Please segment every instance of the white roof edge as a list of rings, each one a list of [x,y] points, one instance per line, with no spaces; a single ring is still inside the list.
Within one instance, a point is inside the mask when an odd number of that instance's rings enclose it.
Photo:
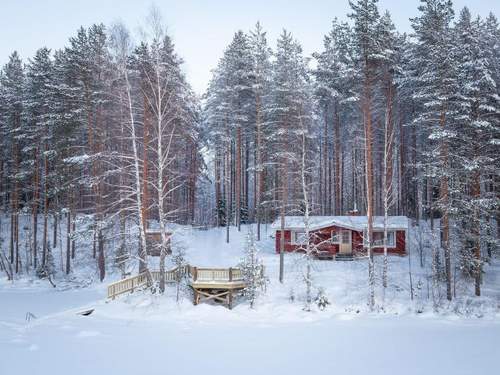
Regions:
[[[367,225],[367,216],[311,216],[310,219],[311,222],[310,227],[311,230],[315,230],[334,225],[340,227],[359,231],[365,229]],[[404,216],[388,216],[388,229],[395,230],[408,230],[408,217]],[[304,229],[303,217],[295,216],[285,216],[285,230],[299,230]],[[385,217],[381,216],[375,216],[374,219],[375,223],[374,224],[375,229],[379,229],[383,227],[383,223],[379,222]],[[281,226],[281,220],[277,219],[270,225],[274,229],[279,230]]]

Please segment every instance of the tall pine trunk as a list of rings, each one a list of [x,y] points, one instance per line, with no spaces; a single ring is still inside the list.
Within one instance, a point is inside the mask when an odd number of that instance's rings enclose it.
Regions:
[[[67,233],[66,238],[66,274],[69,274],[71,269],[71,212],[72,211],[68,210],[67,215],[67,222],[66,229]]]
[[[280,220],[280,230],[281,228],[280,237],[280,249],[279,272],[279,280],[282,284],[284,280],[284,265],[285,243],[285,219],[288,191],[288,172],[286,156],[282,162],[281,169],[281,179],[282,183],[281,192],[282,196],[281,197]]]
[[[445,262],[445,270],[447,294],[447,298],[450,302],[452,299],[452,286],[451,263],[451,252],[449,242],[449,212],[448,208],[449,196],[449,181],[447,176],[449,165],[449,157],[448,144],[446,140],[441,140],[440,149],[441,166],[443,169],[440,185],[440,196],[442,211],[442,221],[441,225],[442,237],[442,242],[444,250]],[[440,126],[443,130],[445,127],[446,119],[445,110],[442,110],[440,118]]]
[[[241,199],[242,165],[242,149],[241,145],[242,141],[241,126],[238,126],[237,131],[236,154],[236,165],[235,188],[235,213],[236,225],[239,232],[241,229]]]
[[[383,199],[384,221],[384,235],[383,239],[384,243],[383,277],[383,287],[387,288],[388,268],[388,247],[387,243],[388,237],[388,230],[387,230],[389,211],[392,204],[393,195],[392,197],[393,151],[393,142],[394,138],[393,121],[393,116],[392,112],[393,108],[393,92],[392,77],[386,77],[387,86],[386,93],[385,129],[384,130],[383,180]]]
[[[481,234],[481,223],[479,209],[477,206],[481,193],[480,178],[480,172],[476,171],[474,174],[472,184],[472,196],[476,203],[474,206],[473,223],[474,228],[473,232],[474,238],[474,265],[475,287],[475,295],[480,297],[481,293],[481,275],[482,271],[481,256],[481,248],[480,244]]]
[[[256,205],[257,215],[257,241],[260,241],[261,237],[261,232],[262,210],[261,204],[262,204],[263,173],[262,156],[262,128],[261,107],[261,101],[260,92],[256,96],[256,173]]]
[[[335,134],[335,179],[334,186],[335,184],[335,215],[342,215],[342,186],[341,163],[341,159],[342,151],[341,147],[340,130],[340,119],[339,106],[338,101],[335,106],[335,120],[334,124]]]
[[[43,226],[43,232],[42,255],[42,266],[46,266],[47,259],[48,243],[47,244],[48,238],[48,208],[49,204],[48,191],[48,159],[46,154],[48,147],[46,142],[44,147],[45,151],[43,160],[44,166],[44,200],[43,213],[44,217]]]
[[[363,110],[363,115],[365,143],[365,175],[366,187],[367,209],[367,251],[369,260],[368,263],[368,271],[369,295],[368,304],[371,311],[375,306],[375,286],[374,263],[372,248],[373,234],[373,228],[374,200],[373,193],[374,189],[373,180],[373,134],[372,130],[371,95],[371,91],[372,71],[366,62],[364,82]]]

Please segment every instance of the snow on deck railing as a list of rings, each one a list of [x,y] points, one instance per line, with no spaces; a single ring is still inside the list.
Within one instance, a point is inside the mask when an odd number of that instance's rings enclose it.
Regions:
[[[194,281],[238,281],[243,280],[243,277],[240,268],[203,268],[191,267],[190,275]]]
[[[118,281],[108,285],[107,293],[108,297],[113,299],[117,296],[125,293],[132,292],[136,289],[145,286],[147,286],[148,282],[147,272],[140,273],[141,274]],[[189,266],[180,268],[175,268],[171,270],[165,271],[165,282],[170,283],[176,282],[182,276],[189,272]],[[158,271],[151,271],[150,273],[152,282],[156,282],[160,281],[160,277],[161,273]]]

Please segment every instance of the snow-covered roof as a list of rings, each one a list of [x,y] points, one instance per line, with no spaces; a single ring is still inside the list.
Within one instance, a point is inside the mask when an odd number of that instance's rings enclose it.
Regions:
[[[309,226],[311,230],[318,229],[334,225],[340,227],[356,230],[362,230],[367,228],[368,219],[367,216],[309,216]],[[387,229],[402,229],[406,230],[408,227],[408,218],[405,216],[389,216],[387,222]],[[304,216],[285,216],[285,229],[305,229]],[[373,229],[384,229],[384,216],[373,216]],[[279,218],[272,224],[272,228],[277,229],[281,228],[281,219]]]

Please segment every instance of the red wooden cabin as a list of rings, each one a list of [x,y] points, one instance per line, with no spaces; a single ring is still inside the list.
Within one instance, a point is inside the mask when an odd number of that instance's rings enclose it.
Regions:
[[[355,255],[364,254],[366,250],[365,241],[368,220],[366,216],[311,216],[309,219],[310,243],[313,247],[313,251],[321,255]],[[408,218],[404,216],[389,216],[387,222],[388,237],[387,235],[388,253],[399,255],[406,255],[406,235],[408,228]],[[304,251],[307,245],[304,217],[298,216],[286,216],[285,221],[285,228],[284,232],[285,242],[285,252]],[[373,218],[373,253],[383,253],[384,228],[384,217],[378,216]],[[276,253],[280,252],[281,230],[281,222],[279,218],[271,225],[276,232],[275,241]]]

